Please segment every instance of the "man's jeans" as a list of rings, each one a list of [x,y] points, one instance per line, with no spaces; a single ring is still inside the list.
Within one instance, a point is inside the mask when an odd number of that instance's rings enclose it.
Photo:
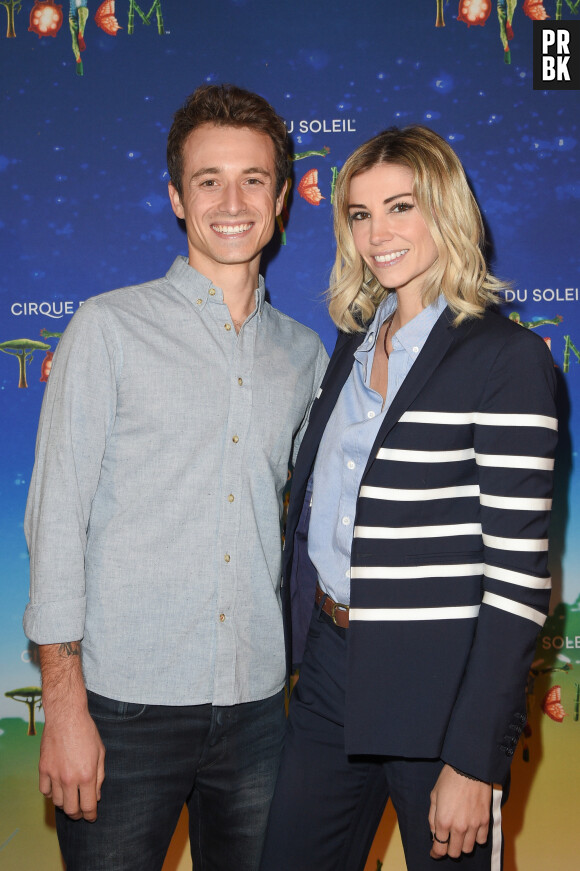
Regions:
[[[226,707],[208,705],[180,707],[154,706],[115,701],[89,692],[89,707],[106,749],[105,778],[96,822],[74,821],[57,811],[57,830],[68,871],[160,871],[184,803],[189,809],[191,852],[195,871],[257,871],[271,798],[274,790],[285,725],[283,692],[261,701]]]

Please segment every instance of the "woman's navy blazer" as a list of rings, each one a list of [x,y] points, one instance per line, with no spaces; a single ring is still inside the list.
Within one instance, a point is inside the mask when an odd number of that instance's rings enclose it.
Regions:
[[[452,312],[444,309],[385,416],[362,477],[354,523],[351,562],[351,599],[346,686],[345,737],[347,753],[441,759],[487,782],[503,783],[526,718],[525,685],[539,630],[547,614],[550,590],[547,536],[557,433],[554,363],[545,342],[535,334],[492,311],[454,327]],[[313,605],[316,573],[306,553],[311,498],[309,481],[324,428],[353,365],[353,355],[365,334],[340,334],[312,411],[294,471],[288,515],[282,591],[289,663],[300,664]]]

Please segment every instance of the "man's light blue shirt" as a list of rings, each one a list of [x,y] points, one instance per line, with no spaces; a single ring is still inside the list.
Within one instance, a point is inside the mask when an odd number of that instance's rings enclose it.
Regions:
[[[328,359],[317,334],[268,305],[262,279],[255,293],[255,308],[237,335],[221,290],[179,257],[164,278],[93,297],[75,315],[59,343],[45,394],[25,523],[31,558],[30,602],[25,613],[25,634],[40,645],[82,640],[83,671],[87,688],[101,695],[140,704],[189,705],[210,703],[225,706],[271,697],[284,685],[285,663],[280,597],[282,500],[291,453],[296,450]]]
[[[385,399],[370,387],[371,375],[377,337],[383,323],[396,311],[396,295],[392,292],[380,303],[364,340],[355,353],[353,367],[327,424],[318,452],[313,474],[313,493],[308,542],[308,554],[317,570],[320,587],[335,601],[348,605],[350,601],[350,557],[356,506],[362,477],[369,455],[387,411],[408,373],[423,347],[432,328],[447,304],[443,294],[392,336],[393,349],[389,357],[387,394]]]

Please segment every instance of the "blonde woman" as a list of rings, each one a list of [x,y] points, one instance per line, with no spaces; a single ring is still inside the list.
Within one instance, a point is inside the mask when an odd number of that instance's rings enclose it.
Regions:
[[[391,797],[397,813],[409,871],[459,865],[467,871],[498,871],[501,867],[501,812],[514,750],[526,720],[524,688],[537,637],[548,609],[547,532],[557,431],[553,361],[543,340],[492,310],[501,284],[485,267],[482,219],[458,157],[444,140],[425,127],[384,131],[355,151],[340,172],[335,194],[336,261],[329,293],[329,311],[339,330],[337,345],[313,408],[295,470],[288,520],[284,586],[289,656],[301,673],[290,703],[288,731],[262,864],[263,871],[355,871],[362,868],[386,802]]]

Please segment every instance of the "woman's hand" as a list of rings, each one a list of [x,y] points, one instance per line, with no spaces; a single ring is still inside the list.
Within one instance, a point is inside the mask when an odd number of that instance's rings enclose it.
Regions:
[[[456,859],[463,853],[470,853],[474,848],[476,843],[485,845],[488,835],[492,790],[491,784],[469,778],[459,773],[446,763],[442,770],[430,796],[429,824],[434,837],[430,855],[434,858],[440,858],[447,855]]]

